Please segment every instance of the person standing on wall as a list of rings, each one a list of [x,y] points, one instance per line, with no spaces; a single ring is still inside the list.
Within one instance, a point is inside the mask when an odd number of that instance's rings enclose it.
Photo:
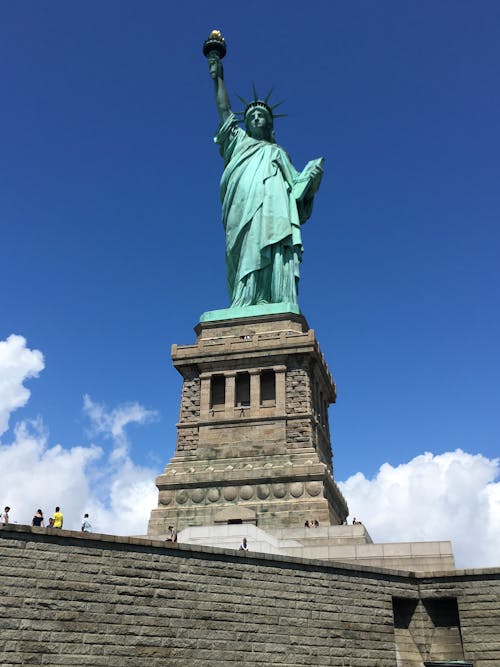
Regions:
[[[55,528],[62,529],[63,526],[63,522],[64,518],[59,506],[56,506],[55,511],[53,517],[53,527]]]
[[[82,521],[81,531],[84,532],[92,532],[92,527],[91,523],[89,519],[89,514],[85,513],[83,518]]]

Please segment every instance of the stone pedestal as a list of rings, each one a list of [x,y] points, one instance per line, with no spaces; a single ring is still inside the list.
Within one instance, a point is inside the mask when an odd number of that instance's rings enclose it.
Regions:
[[[289,528],[303,526],[305,521],[315,519],[323,526],[340,524],[348,515],[347,505],[333,478],[332,456],[328,419],[328,405],[335,402],[335,386],[315,336],[302,315],[280,313],[228,320],[202,322],[196,328],[197,339],[194,345],[172,346],[173,364],[184,378],[182,391],[176,453],[156,482],[159,490],[159,505],[151,514],[148,532],[150,536],[165,535],[168,525],[175,525],[179,531],[190,526],[213,525],[228,523],[251,523],[265,529]]]

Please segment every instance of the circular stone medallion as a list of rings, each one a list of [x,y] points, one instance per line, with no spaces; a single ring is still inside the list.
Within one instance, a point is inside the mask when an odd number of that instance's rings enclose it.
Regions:
[[[162,505],[169,505],[172,501],[173,497],[173,493],[170,491],[160,491],[159,494],[159,503]]]
[[[211,502],[215,502],[219,500],[220,496],[220,492],[218,488],[210,488],[208,491],[207,495],[207,499]]]
[[[248,485],[246,485],[241,488],[240,493],[240,498],[244,500],[248,500],[251,499],[254,494],[254,490],[252,486]]]
[[[291,484],[290,485],[290,493],[294,498],[298,498],[303,495],[304,491],[304,484],[301,482],[295,482]]]
[[[237,488],[235,487],[226,487],[223,492],[223,493],[225,500],[230,501],[234,501],[237,496]]]
[[[282,483],[278,483],[273,485],[273,492],[275,497],[278,498],[282,498],[286,495],[286,491],[287,489],[286,484]]]
[[[315,481],[311,482],[306,483],[306,489],[307,493],[311,496],[317,496],[321,493],[322,489],[322,485],[321,482]]]
[[[257,487],[257,494],[260,500],[261,499],[266,499],[269,497],[270,493],[270,486],[267,484],[259,484]]]
[[[189,497],[189,493],[185,490],[181,490],[177,492],[176,496],[176,500],[178,504],[182,504],[186,503]]]
[[[191,496],[192,501],[195,503],[199,503],[203,501],[205,497],[205,490],[200,488],[193,490]]]

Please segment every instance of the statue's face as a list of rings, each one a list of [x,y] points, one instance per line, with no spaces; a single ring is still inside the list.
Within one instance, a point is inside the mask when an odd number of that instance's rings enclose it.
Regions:
[[[245,121],[248,134],[253,138],[269,140],[272,132],[272,122],[268,115],[264,110],[257,107],[248,112]]]

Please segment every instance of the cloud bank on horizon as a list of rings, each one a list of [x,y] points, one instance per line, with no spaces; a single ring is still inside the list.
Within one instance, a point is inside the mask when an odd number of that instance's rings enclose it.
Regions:
[[[50,445],[48,432],[41,418],[20,421],[14,427],[10,442],[0,440],[0,465],[2,480],[0,504],[11,506],[11,519],[20,523],[29,523],[36,509],[40,506],[48,517],[56,505],[60,505],[65,515],[65,527],[78,530],[83,512],[89,512],[95,531],[114,534],[145,534],[150,512],[157,502],[157,491],[154,481],[156,471],[135,464],[131,455],[133,451],[126,429],[130,424],[145,425],[159,416],[135,402],[109,409],[85,394],[82,409],[89,421],[89,434],[109,445],[93,443],[88,446]],[[457,567],[483,567],[499,565],[500,541],[500,459],[489,459],[480,454],[471,454],[458,449],[437,455],[428,452],[396,467],[384,462],[374,479],[367,479],[361,471],[339,484],[355,516],[361,519],[376,542],[452,540]],[[39,375],[44,367],[43,354],[37,350],[30,350],[22,336],[12,335],[0,343],[0,438],[8,432],[11,414],[28,402],[30,394],[24,382]]]
[[[459,449],[437,455],[427,452],[393,468],[389,463],[383,463],[374,479],[367,479],[360,471],[339,485],[348,502],[351,512],[366,525],[368,531],[376,542],[411,541],[430,541],[451,540],[457,567],[483,567],[498,566],[500,562],[500,468],[499,459],[489,459],[480,454],[470,454]]]

